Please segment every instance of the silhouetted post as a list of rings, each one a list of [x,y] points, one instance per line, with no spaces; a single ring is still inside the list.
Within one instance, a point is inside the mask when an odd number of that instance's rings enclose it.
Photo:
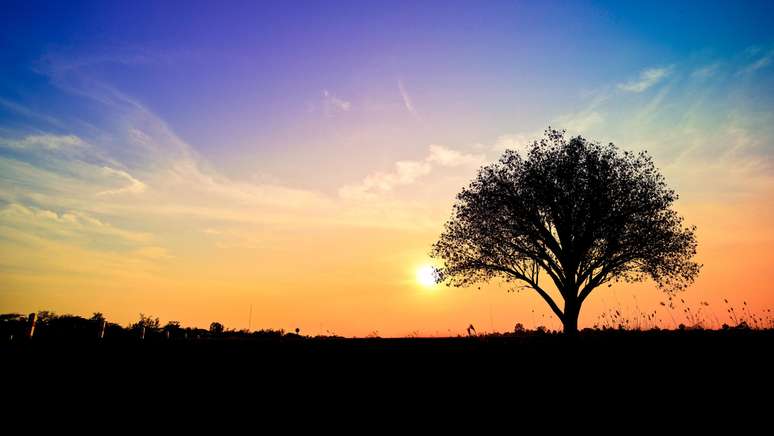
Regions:
[[[106,328],[106,321],[104,318],[99,320],[98,333],[98,339],[100,340],[104,339],[104,336]]]
[[[29,314],[28,319],[28,339],[30,339],[33,337],[36,324],[37,316],[38,315],[34,312]]]
[[[165,332],[165,337],[168,341],[170,338],[170,332],[171,331],[167,330]]]
[[[141,326],[140,331],[140,340],[144,340],[145,338],[145,326]]]

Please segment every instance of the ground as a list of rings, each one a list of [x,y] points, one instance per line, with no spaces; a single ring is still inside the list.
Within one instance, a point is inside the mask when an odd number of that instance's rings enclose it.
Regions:
[[[58,339],[6,342],[0,346],[5,392],[13,392],[19,404],[35,405],[36,410],[109,408],[150,414],[182,407],[188,410],[277,407],[290,410],[331,409],[337,413],[360,409],[421,410],[441,407],[452,415],[476,408],[492,414],[500,406],[523,418],[527,410],[536,406],[596,408],[599,400],[610,406],[626,408],[636,404],[683,413],[701,406],[701,413],[721,405],[726,413],[730,405],[740,405],[750,413],[766,405],[772,389],[774,330],[691,331],[635,332],[629,331],[585,332],[575,339],[553,334],[534,334],[478,337],[381,339],[307,338],[291,335],[270,338],[226,337],[192,340],[138,339],[69,341]]]

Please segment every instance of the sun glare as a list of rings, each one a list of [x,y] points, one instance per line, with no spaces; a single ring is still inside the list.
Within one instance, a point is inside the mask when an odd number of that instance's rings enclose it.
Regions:
[[[416,278],[417,282],[423,286],[428,287],[433,287],[436,283],[436,275],[435,270],[432,266],[428,265],[424,265],[417,269],[416,274]]]

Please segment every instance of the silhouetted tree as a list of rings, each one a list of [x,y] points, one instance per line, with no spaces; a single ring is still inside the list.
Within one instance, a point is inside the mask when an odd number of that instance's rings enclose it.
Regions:
[[[172,330],[176,331],[181,329],[181,326],[179,321],[171,320],[162,328],[165,330]]]
[[[37,323],[40,324],[46,324],[50,321],[58,317],[57,316],[54,312],[44,310],[37,312]]]
[[[130,327],[135,330],[138,330],[144,327],[147,333],[157,331],[160,327],[160,321],[158,317],[147,316],[140,312],[140,318],[137,323],[134,324]]]
[[[223,333],[224,329],[224,325],[218,322],[212,322],[209,329],[210,333],[215,334],[219,334]]]
[[[167,338],[172,337],[176,337],[180,336],[182,329],[179,321],[170,320],[163,328],[163,332],[164,331]]]
[[[438,271],[440,280],[454,286],[464,286],[497,278],[520,283],[521,287],[533,289],[544,299],[563,324],[565,333],[576,333],[581,305],[595,288],[611,281],[640,281],[649,277],[667,292],[679,290],[692,283],[701,267],[691,260],[696,252],[695,227],[684,227],[682,218],[670,207],[679,196],[668,187],[647,153],[620,152],[614,144],[603,145],[580,137],[566,138],[564,132],[548,128],[543,139],[531,144],[525,157],[512,150],[505,151],[499,161],[481,168],[476,178],[458,194],[452,215],[439,239],[433,246],[431,256],[444,260],[444,266]],[[541,278],[548,276],[565,303],[562,309],[548,292]]]
[[[27,326],[27,316],[15,313],[8,314],[4,314],[0,315],[0,339],[9,340],[17,339],[23,337]]]

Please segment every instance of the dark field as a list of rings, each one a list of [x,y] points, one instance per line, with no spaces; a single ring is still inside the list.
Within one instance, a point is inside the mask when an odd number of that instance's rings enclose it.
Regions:
[[[167,339],[160,335],[142,340],[130,337],[99,341],[95,339],[37,338],[3,343],[0,348],[4,371],[35,372],[42,368],[45,375],[53,378],[75,372],[117,378],[120,374],[172,378],[177,375],[194,374],[203,379],[210,377],[251,377],[261,374],[292,374],[294,378],[320,376],[324,374],[366,374],[375,379],[400,375],[433,377],[454,372],[463,377],[475,376],[488,377],[497,373],[512,374],[521,370],[548,372],[598,373],[625,374],[647,377],[656,375],[694,377],[713,370],[716,377],[735,372],[737,377],[760,376],[761,381],[770,379],[773,366],[774,330],[726,330],[642,331],[584,331],[575,339],[560,334],[540,333],[444,338],[309,338],[290,334],[276,337],[225,336],[194,339]]]
[[[159,415],[164,419],[175,419],[170,411],[225,417],[240,409],[243,418],[277,409],[293,414],[313,410],[329,410],[329,419],[355,410],[379,416],[379,409],[422,415],[430,409],[443,409],[447,420],[474,409],[479,416],[499,412],[502,419],[529,418],[529,410],[559,407],[593,409],[603,404],[634,415],[649,416],[664,408],[685,407],[682,415],[705,419],[711,408],[762,419],[771,403],[774,330],[686,331],[589,331],[572,340],[557,334],[528,333],[521,335],[444,338],[366,339],[283,337],[224,337],[188,340],[153,337],[141,342],[134,337],[100,341],[41,338],[0,345],[4,391],[13,392],[18,404],[34,404],[35,410],[105,410],[135,415],[134,420]]]

